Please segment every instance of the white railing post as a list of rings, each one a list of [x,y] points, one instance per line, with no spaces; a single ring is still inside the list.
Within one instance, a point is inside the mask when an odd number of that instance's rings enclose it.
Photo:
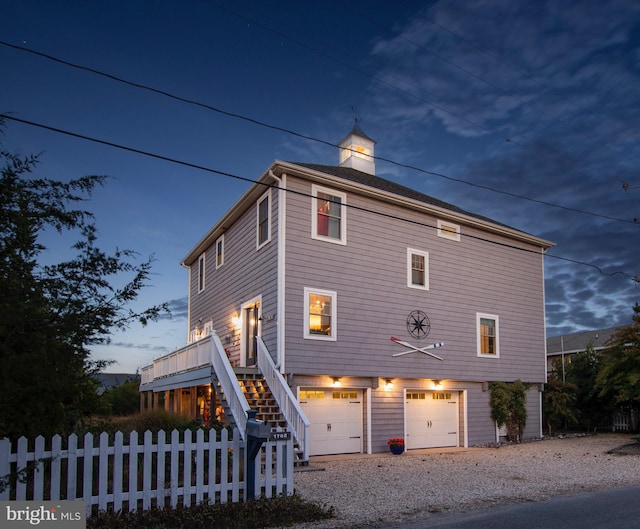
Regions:
[[[212,343],[211,355],[210,356],[212,365],[226,399],[234,420],[240,432],[242,439],[246,441],[247,412],[250,408],[238,382],[236,375],[219,338],[214,331],[210,336]]]
[[[298,443],[302,451],[303,461],[307,461],[309,456],[308,443],[308,434],[309,422],[292,392],[281,373],[277,370],[269,352],[261,337],[257,337],[258,349],[258,366],[266,381],[281,411],[292,431],[293,436]]]

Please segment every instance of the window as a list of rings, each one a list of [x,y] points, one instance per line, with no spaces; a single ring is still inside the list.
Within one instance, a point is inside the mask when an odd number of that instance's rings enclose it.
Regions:
[[[221,235],[216,242],[216,269],[220,268],[224,263],[224,235]]]
[[[204,291],[205,287],[205,254],[203,253],[198,260],[198,293]]]
[[[329,340],[336,341],[336,301],[337,295],[335,292],[305,288],[305,299],[304,338],[310,339]]]
[[[429,290],[429,272],[428,268],[429,264],[429,254],[426,252],[409,248],[407,250],[407,287],[426,290]]]
[[[498,316],[486,314],[477,313],[477,352],[478,356],[499,358],[499,323]]]
[[[336,191],[314,185],[312,188],[312,238],[340,244],[346,244],[346,194]]]
[[[266,192],[257,202],[257,248],[260,248],[270,241],[271,237],[270,207],[270,193]]]
[[[325,399],[325,392],[321,390],[300,390],[299,397],[300,400],[321,399]]]
[[[456,241],[460,241],[460,226],[458,225],[440,220],[437,220],[437,233],[438,237],[440,237]]]

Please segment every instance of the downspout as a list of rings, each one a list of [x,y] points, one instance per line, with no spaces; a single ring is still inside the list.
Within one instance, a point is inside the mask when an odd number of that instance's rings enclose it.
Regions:
[[[277,309],[276,314],[277,336],[277,346],[275,367],[281,373],[285,373],[285,280],[286,210],[286,174],[283,173],[282,178],[278,177],[270,168],[269,174],[278,184],[278,240],[277,263]]]

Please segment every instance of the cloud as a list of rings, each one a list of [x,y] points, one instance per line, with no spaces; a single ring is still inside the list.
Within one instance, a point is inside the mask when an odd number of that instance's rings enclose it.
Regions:
[[[432,145],[434,161],[449,151],[467,150],[465,157],[451,156],[439,172],[494,190],[536,199],[531,201],[467,185],[404,173],[404,179],[422,182],[423,191],[437,190],[439,198],[552,241],[558,245],[548,253],[565,259],[546,258],[547,316],[550,334],[626,323],[640,291],[632,277],[640,274],[640,225],[632,223],[640,214],[640,190],[623,191],[622,183],[640,185],[637,169],[640,162],[639,140],[640,98],[637,88],[640,76],[637,66],[640,4],[622,1],[578,3],[531,2],[527,4],[492,0],[458,0],[434,3],[410,19],[393,37],[376,40],[370,54],[386,84],[371,84],[370,96],[378,110],[380,122],[400,122],[402,134],[395,132],[386,139],[393,144],[394,160],[418,150],[424,155]]]
[[[160,320],[187,321],[188,316],[188,297],[186,296],[181,298],[169,300],[167,303],[169,308],[170,314],[163,314],[160,316]]]

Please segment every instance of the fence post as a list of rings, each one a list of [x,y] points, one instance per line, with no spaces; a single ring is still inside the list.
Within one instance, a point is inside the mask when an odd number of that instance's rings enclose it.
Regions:
[[[87,506],[87,517],[91,514],[92,506],[93,476],[93,436],[90,432],[84,435],[83,456],[83,491],[82,498],[85,502]]]
[[[26,469],[27,465],[28,441],[25,436],[18,438],[16,459],[17,461],[17,470]],[[26,489],[27,487],[26,480],[17,480],[16,487],[16,500],[23,501],[27,499],[26,494]]]
[[[51,452],[51,476],[50,474],[51,485],[50,500],[53,501],[60,500],[61,470],[61,456],[62,458],[61,450],[62,440],[60,435],[57,434],[52,437]]]
[[[123,496],[122,492],[123,488],[123,433],[119,431],[115,433],[114,444],[113,480],[113,496],[114,500],[113,509],[115,513],[122,509],[122,502]]]
[[[10,475],[10,467],[9,458],[11,451],[11,441],[7,438],[2,438],[0,441],[0,479],[6,479],[5,488],[0,487],[0,501],[4,501],[9,500],[10,494],[10,487],[11,483],[9,473]]]

